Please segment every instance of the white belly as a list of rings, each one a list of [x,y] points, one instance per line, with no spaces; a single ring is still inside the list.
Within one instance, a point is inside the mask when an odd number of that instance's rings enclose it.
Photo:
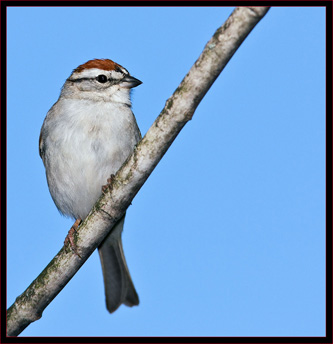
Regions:
[[[115,106],[105,102],[93,102],[82,100],[64,100],[60,103],[56,103],[47,116],[52,119],[42,126],[44,131],[43,137],[44,145],[46,148],[43,160],[46,167],[48,184],[53,199],[60,212],[71,217],[84,219],[101,194],[101,187],[107,183],[107,179],[118,170],[134,148],[140,137],[140,133],[131,110],[128,106],[124,105]],[[54,115],[54,107],[57,107],[57,113],[62,113],[59,109],[65,109],[70,116]]]

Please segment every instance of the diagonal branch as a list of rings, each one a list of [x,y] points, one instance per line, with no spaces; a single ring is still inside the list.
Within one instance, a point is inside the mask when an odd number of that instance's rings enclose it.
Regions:
[[[76,244],[79,250],[80,258],[64,247],[58,253],[42,272],[16,300],[12,306],[7,310],[7,336],[17,336],[32,322],[40,318],[43,311],[47,306],[70,280],[106,236],[119,218],[123,215],[133,199],[183,127],[192,117],[197,106],[240,45],[255,26],[268,11],[270,7],[242,7],[235,9],[227,20],[215,33],[207,44],[199,57],[172,96],[168,99],[164,108],[144,137],[138,144],[134,151],[117,173],[108,191],[102,195],[79,229],[76,238]]]

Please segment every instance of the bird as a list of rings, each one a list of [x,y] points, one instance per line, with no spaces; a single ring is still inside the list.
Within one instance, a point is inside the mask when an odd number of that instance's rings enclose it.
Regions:
[[[40,131],[39,144],[39,153],[45,167],[47,183],[52,198],[57,208],[62,215],[73,218],[75,222],[66,238],[65,245],[68,241],[73,250],[77,253],[72,237],[73,233],[88,214],[102,193],[102,189],[111,175],[115,174],[132,152],[141,138],[141,134],[131,107],[131,89],[143,83],[131,75],[124,67],[109,59],[92,59],[75,68],[65,82],[61,90],[59,98],[47,113]],[[124,223],[125,214],[117,223],[98,248],[103,274],[106,304],[107,310],[112,314],[122,304],[131,307],[139,304],[139,299],[127,266],[122,245],[122,234]]]

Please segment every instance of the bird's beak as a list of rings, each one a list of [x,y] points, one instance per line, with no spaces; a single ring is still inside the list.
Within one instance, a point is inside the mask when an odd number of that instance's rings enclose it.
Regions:
[[[139,80],[131,76],[127,75],[120,81],[119,85],[122,87],[128,88],[132,88],[137,86],[143,83]]]

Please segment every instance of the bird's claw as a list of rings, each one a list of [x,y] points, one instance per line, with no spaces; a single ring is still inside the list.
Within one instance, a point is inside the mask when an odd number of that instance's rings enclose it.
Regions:
[[[69,245],[71,250],[80,258],[81,258],[80,254],[78,252],[77,245],[76,245],[74,240],[74,236],[77,231],[77,229],[82,221],[80,220],[82,219],[77,219],[69,231],[64,241],[64,243],[65,247],[68,243]]]
[[[111,184],[115,176],[116,175],[112,174],[111,173],[110,178],[107,179],[107,184],[102,186],[102,192],[105,193],[109,190],[111,189]]]

